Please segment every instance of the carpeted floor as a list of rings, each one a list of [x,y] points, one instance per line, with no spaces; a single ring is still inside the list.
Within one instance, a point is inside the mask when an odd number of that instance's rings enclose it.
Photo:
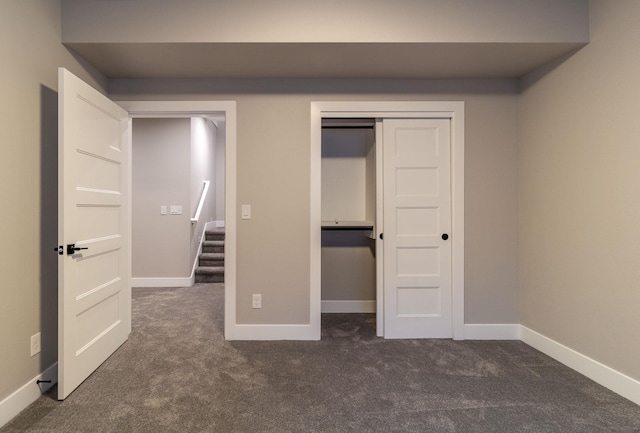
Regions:
[[[375,337],[374,315],[323,315],[323,339],[318,342],[226,342],[223,338],[223,286],[219,284],[200,284],[188,289],[133,289],[133,331],[129,340],[64,402],[55,401],[55,387],[0,430],[1,433],[28,432],[466,432],[640,432],[640,408],[520,342],[494,342],[434,340],[384,340]]]

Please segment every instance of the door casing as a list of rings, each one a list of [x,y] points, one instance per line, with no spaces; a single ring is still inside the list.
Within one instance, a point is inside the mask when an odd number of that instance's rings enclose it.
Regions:
[[[234,339],[238,332],[236,321],[236,241],[237,237],[236,210],[236,193],[237,189],[236,174],[237,159],[236,142],[236,101],[113,101],[129,112],[131,118],[177,118],[201,116],[224,115],[226,127],[225,148],[225,303],[225,324],[224,331],[226,339]]]
[[[309,339],[320,339],[321,331],[320,321],[321,315],[321,130],[322,118],[422,118],[449,119],[451,123],[451,200],[452,222],[451,240],[452,244],[452,323],[453,339],[461,341],[464,337],[464,107],[464,102],[460,101],[327,101],[315,102],[311,103],[311,143],[310,176],[310,314]],[[377,334],[383,335],[383,317],[381,305],[377,305]],[[377,304],[383,299],[382,286],[379,281],[377,285]],[[381,223],[376,222],[376,240],[380,242]],[[378,138],[375,146],[379,146]],[[377,197],[378,202],[382,197]]]

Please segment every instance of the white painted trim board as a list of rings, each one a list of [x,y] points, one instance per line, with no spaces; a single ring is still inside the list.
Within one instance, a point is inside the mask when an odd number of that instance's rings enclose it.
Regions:
[[[39,398],[43,392],[45,392],[55,384],[57,383],[58,373],[58,367],[57,362],[40,374],[36,376],[0,402],[0,428],[12,420],[16,416]],[[39,385],[35,382],[38,380],[51,380],[51,383],[43,383]]]
[[[589,378],[599,384],[628,399],[636,404],[640,405],[640,381],[630,377],[568,347],[525,326],[521,325],[521,341],[553,358],[565,365]]]
[[[321,300],[321,313],[376,313],[376,300]]]
[[[150,278],[143,277],[131,278],[133,288],[144,288],[155,287],[159,288],[176,287],[191,287],[194,283],[196,277],[148,277]]]
[[[206,237],[205,233],[207,229],[217,227],[217,222],[212,221],[205,223],[197,252],[194,261],[191,272],[190,277],[132,277],[132,287],[142,288],[155,287],[159,288],[174,287],[192,287],[195,283],[195,272],[198,265],[199,257],[202,251],[203,243]]]
[[[523,325],[515,324],[464,324],[464,337],[468,340],[519,340],[605,387],[636,404],[640,405],[640,381],[635,379],[560,343]]]
[[[464,324],[464,340],[520,340],[521,336],[521,328],[519,324]]]

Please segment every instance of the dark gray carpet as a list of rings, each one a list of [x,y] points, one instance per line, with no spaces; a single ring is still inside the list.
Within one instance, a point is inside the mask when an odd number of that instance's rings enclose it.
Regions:
[[[30,432],[489,432],[640,432],[640,408],[520,342],[494,342],[431,340],[386,341],[375,337],[374,315],[323,315],[323,339],[319,342],[226,342],[223,338],[223,286],[219,284],[199,284],[189,289],[133,289],[133,331],[130,339],[64,402],[55,401],[55,387],[2,429],[1,433]]]

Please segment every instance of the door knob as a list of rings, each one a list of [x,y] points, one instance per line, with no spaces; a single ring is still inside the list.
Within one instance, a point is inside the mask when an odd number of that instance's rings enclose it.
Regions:
[[[76,251],[82,250],[86,250],[89,248],[85,247],[76,247],[75,244],[68,244],[67,247],[67,255],[71,255],[75,254]]]
[[[446,241],[447,239],[448,241],[449,235],[445,233],[446,234],[442,234],[442,239]]]

